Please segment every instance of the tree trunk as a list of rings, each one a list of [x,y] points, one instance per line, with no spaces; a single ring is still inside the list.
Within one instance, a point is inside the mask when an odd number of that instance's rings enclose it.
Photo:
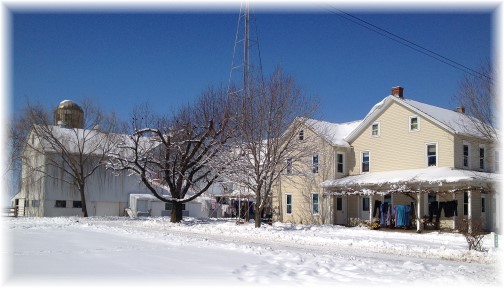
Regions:
[[[173,202],[170,222],[173,223],[177,223],[181,222],[183,218],[182,214],[183,208],[183,204],[179,202]]]
[[[260,210],[259,205],[255,205],[254,209],[255,211],[254,215],[255,221],[255,228],[260,228],[261,226],[262,221],[261,208]]]
[[[86,203],[86,199],[84,191],[85,187],[85,185],[83,184],[81,185],[79,185],[79,189],[81,201],[81,211],[82,217],[88,217],[88,213]]]

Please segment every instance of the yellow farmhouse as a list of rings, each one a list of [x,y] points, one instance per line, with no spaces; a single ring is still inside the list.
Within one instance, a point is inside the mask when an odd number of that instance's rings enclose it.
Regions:
[[[421,231],[425,227],[457,229],[457,224],[466,219],[483,225],[484,229],[495,231],[501,227],[498,196],[499,147],[478,131],[465,113],[463,107],[450,110],[404,98],[402,87],[394,87],[391,94],[372,107],[363,120],[339,124],[313,120],[306,121],[306,127],[299,131],[299,141],[306,141],[307,156],[293,163],[288,163],[288,168],[279,181],[273,200],[277,220],[291,223],[353,225],[376,223],[382,227],[414,228]]]

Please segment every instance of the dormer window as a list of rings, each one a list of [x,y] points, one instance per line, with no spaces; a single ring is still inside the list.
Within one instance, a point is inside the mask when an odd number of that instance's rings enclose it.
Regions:
[[[419,120],[418,116],[410,116],[409,119],[409,131],[419,131]]]
[[[298,134],[298,138],[300,141],[304,140],[304,130],[300,130]]]

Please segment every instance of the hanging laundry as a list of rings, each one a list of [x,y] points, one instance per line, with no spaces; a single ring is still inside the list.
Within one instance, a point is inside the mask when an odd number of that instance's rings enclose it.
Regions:
[[[395,221],[396,219],[395,227],[409,227],[410,225],[410,218],[411,206],[409,205],[397,205],[394,207],[395,217],[396,215]]]

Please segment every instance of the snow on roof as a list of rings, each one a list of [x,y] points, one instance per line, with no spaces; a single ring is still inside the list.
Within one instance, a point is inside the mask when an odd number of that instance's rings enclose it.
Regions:
[[[127,134],[122,134],[106,133],[93,129],[65,128],[57,126],[50,126],[44,127],[40,125],[34,125],[34,129],[38,129],[40,135],[48,135],[49,132],[59,143],[58,145],[52,145],[50,141],[49,142],[50,137],[42,136],[41,143],[46,150],[56,152],[55,147],[61,144],[65,147],[63,148],[70,153],[78,154],[82,152],[83,155],[101,155],[104,153],[112,153],[131,154],[131,150],[119,149],[116,144],[127,145],[132,145],[132,141]],[[140,145],[145,149],[152,149],[160,143],[151,141],[148,138],[144,137],[140,139]],[[58,152],[61,151],[58,147]]]
[[[440,122],[449,127],[456,133],[460,133],[478,137],[485,137],[481,132],[480,133],[473,123],[473,121],[478,121],[472,118],[472,121],[468,115],[451,110],[427,104],[416,101],[409,99],[401,99],[405,102],[411,106],[419,110]]]
[[[382,192],[388,193],[396,191],[407,192],[413,192],[427,189],[449,191],[449,190],[472,187],[488,188],[494,183],[500,181],[500,174],[457,169],[446,167],[428,167],[430,168],[365,173],[366,174],[355,175],[333,180],[326,180],[320,185],[330,191],[365,192],[363,193]]]
[[[340,146],[349,147],[349,143],[343,139],[348,135],[357,127],[358,127],[362,120],[355,121],[343,123],[333,123],[312,119],[307,119],[306,122],[307,125],[314,130],[314,132],[323,137],[331,144]]]
[[[438,124],[454,133],[458,133],[483,138],[484,136],[476,127],[473,122],[477,120],[468,115],[451,110],[423,103],[411,99],[399,98],[390,94],[372,107],[364,119],[364,125],[355,130],[355,133],[350,134],[347,140],[351,142],[352,138],[358,135],[358,131],[362,130],[378,115],[380,111],[393,101],[403,105],[432,120]]]

